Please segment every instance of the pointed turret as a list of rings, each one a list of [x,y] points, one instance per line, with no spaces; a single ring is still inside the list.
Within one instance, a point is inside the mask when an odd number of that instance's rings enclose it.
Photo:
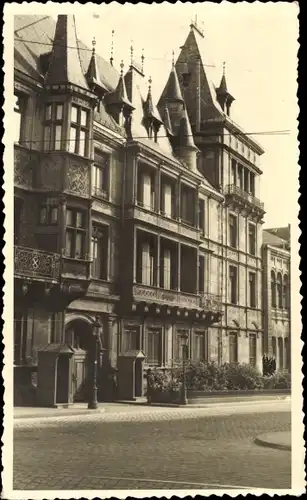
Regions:
[[[149,84],[147,97],[143,105],[144,115],[144,124],[146,129],[148,133],[149,138],[152,138],[154,134],[155,141],[157,141],[157,136],[160,128],[163,123],[155,106],[153,103],[151,88],[152,80],[150,76],[149,80]]]
[[[163,98],[172,102],[182,102],[184,101],[182,95],[179,82],[177,73],[175,68],[174,57],[174,53],[173,55],[172,68],[166,85],[162,95]]]
[[[221,79],[220,86],[216,89],[217,99],[220,105],[224,112],[226,108],[226,112],[228,116],[230,113],[230,108],[232,103],[235,99],[234,98],[228,91],[226,80],[225,69],[225,61],[223,64],[223,74]]]
[[[107,92],[108,90],[102,82],[100,77],[95,50],[96,41],[94,37],[92,43],[93,48],[92,50],[92,54],[86,75],[86,76],[89,86],[92,90],[96,90],[99,94],[103,94]]]
[[[178,156],[187,166],[191,170],[195,172],[197,171],[197,157],[198,149],[195,144],[192,131],[190,121],[186,109],[184,109],[183,115],[180,121],[179,129],[178,134],[178,144],[176,148],[176,152]]]
[[[106,95],[105,100],[108,109],[118,124],[126,126],[134,108],[127,95],[127,92],[123,72],[124,65],[122,60],[121,65],[121,69],[118,83],[115,91],[110,93]]]
[[[163,122],[166,129],[168,135],[172,136],[173,134],[172,126],[169,112],[168,107],[165,105],[163,116]]]
[[[89,87],[82,69],[76,33],[75,19],[74,15],[58,15],[49,67],[45,79],[45,84],[48,86],[61,85],[72,85],[89,91]]]

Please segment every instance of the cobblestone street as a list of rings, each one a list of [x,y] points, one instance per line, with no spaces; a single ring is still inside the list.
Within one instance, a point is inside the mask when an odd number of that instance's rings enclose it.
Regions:
[[[220,416],[217,411],[184,409],[126,411],[120,406],[117,413],[110,411],[90,419],[59,421],[42,426],[30,425],[14,428],[14,489],[36,490],[61,489],[79,490],[90,489],[96,490],[109,489],[168,489],[261,488],[286,489],[291,487],[291,452],[259,447],[253,441],[259,433],[290,430],[290,412],[278,410],[263,411],[255,406],[254,410],[246,409],[232,414],[223,409]]]

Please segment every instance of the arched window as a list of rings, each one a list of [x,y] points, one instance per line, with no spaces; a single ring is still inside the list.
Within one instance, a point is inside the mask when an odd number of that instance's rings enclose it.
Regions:
[[[289,280],[287,275],[284,275],[283,280],[283,304],[285,309],[289,309],[290,306],[289,301]]]
[[[277,276],[277,292],[278,308],[282,308],[283,306],[282,286],[283,286],[282,280],[282,276],[281,273],[278,273]]]
[[[276,281],[275,272],[273,271],[271,271],[271,303],[272,307],[276,307]]]

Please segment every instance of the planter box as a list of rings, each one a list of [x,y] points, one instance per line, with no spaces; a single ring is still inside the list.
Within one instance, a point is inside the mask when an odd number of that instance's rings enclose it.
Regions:
[[[267,390],[263,389],[264,390],[253,391],[255,390],[241,390],[219,391],[214,391],[210,392],[204,391],[188,391],[188,402],[191,404],[198,404],[212,402],[218,402],[230,400],[234,401],[243,400],[252,400],[277,399],[286,397],[291,395],[291,389],[271,389]]]
[[[164,391],[162,392],[158,391],[153,393],[151,397],[151,401],[154,403],[177,403],[179,400],[179,392],[170,392]]]

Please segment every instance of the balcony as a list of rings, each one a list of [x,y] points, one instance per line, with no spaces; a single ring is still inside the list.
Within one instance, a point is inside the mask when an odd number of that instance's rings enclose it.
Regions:
[[[33,187],[33,182],[35,175],[37,171],[37,167],[39,159],[39,155],[37,151],[32,151],[18,144],[14,144],[14,185],[21,188],[28,189]]]
[[[135,207],[130,207],[126,212],[126,218],[133,219],[146,223],[161,229],[189,239],[195,241],[200,241],[200,230],[179,219],[172,218],[170,217],[138,205],[134,206]]]
[[[46,252],[41,250],[18,246],[14,246],[14,275],[18,277],[25,277],[51,281],[59,281],[60,275],[60,255],[55,253]]]
[[[195,309],[210,312],[222,312],[222,303],[221,298],[217,295],[204,293],[200,294],[194,294],[180,291],[168,290],[139,284],[133,286],[133,300],[137,301],[153,302],[157,304],[187,309]]]
[[[236,201],[240,203],[247,204],[250,206],[255,208],[264,213],[264,203],[260,201],[260,200],[249,193],[248,193],[239,187],[234,184],[233,184],[226,186],[225,191],[224,190],[226,197],[231,198]]]

